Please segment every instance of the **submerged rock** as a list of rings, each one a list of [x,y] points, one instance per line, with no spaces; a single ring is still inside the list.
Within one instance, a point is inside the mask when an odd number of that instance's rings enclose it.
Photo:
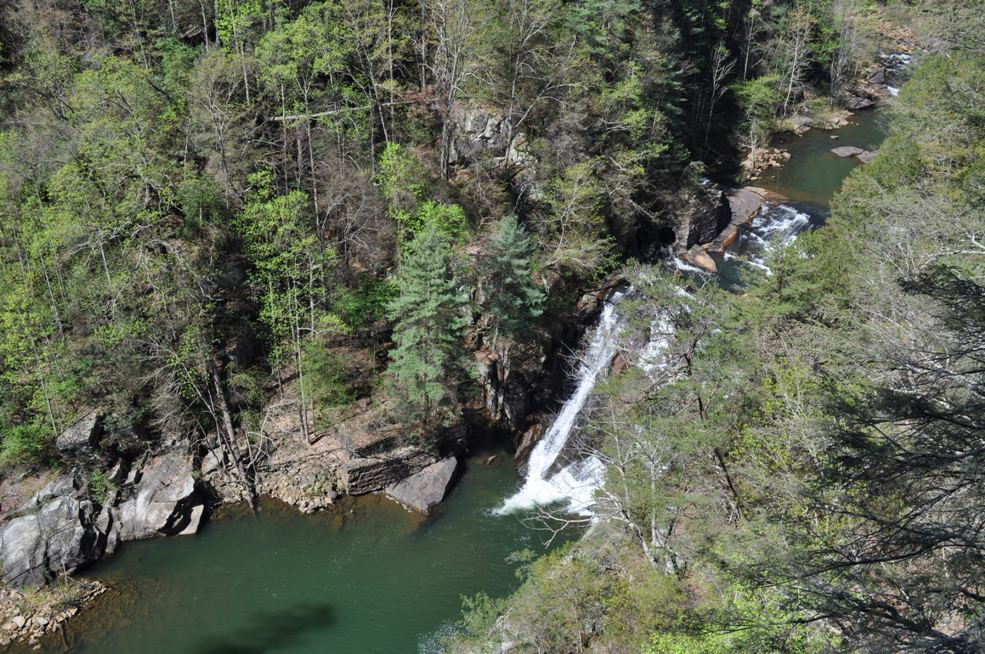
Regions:
[[[432,464],[419,472],[387,488],[385,492],[387,496],[407,507],[420,512],[426,513],[443,499],[458,467],[457,459],[452,456]]]

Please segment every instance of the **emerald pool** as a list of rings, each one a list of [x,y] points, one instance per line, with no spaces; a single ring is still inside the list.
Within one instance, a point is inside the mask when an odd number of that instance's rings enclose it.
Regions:
[[[835,130],[812,129],[801,136],[790,135],[778,141],[775,146],[787,150],[792,156],[783,166],[766,171],[753,184],[774,191],[794,202],[827,209],[833,196],[841,187],[844,180],[854,168],[862,165],[856,157],[841,158],[832,153],[830,149],[842,146],[854,146],[870,150],[876,150],[886,137],[885,124],[887,115],[880,109],[871,109],[858,112],[850,117],[848,126]]]
[[[463,477],[431,517],[425,519],[378,495],[346,499],[331,510],[307,516],[269,500],[255,517],[241,505],[226,508],[204,526],[198,535],[124,544],[117,553],[83,572],[108,583],[113,588],[67,625],[64,636],[48,637],[44,650],[110,654],[409,653],[435,651],[436,638],[459,618],[462,596],[481,592],[503,597],[518,585],[514,565],[506,561],[511,553],[526,548],[543,551],[542,533],[525,526],[517,516],[496,516],[491,512],[518,484],[511,457],[500,451],[491,465],[482,465],[477,457],[466,462]]]

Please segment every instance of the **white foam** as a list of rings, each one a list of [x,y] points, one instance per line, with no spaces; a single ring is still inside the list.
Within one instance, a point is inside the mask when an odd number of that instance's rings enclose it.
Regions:
[[[569,510],[580,513],[588,513],[594,491],[601,484],[604,465],[593,457],[567,465],[555,474],[548,475],[567,443],[579,414],[591,395],[600,376],[606,372],[617,351],[617,337],[623,322],[616,310],[617,303],[626,295],[622,292],[615,292],[606,303],[591,341],[578,368],[578,384],[574,393],[565,403],[554,422],[529,455],[527,477],[519,491],[505,501],[496,513],[506,513],[567,500]]]

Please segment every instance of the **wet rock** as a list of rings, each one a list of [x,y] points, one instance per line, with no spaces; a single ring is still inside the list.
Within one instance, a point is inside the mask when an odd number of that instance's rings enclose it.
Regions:
[[[730,207],[731,221],[718,235],[715,240],[703,247],[705,255],[712,254],[719,255],[724,253],[738,237],[741,229],[750,223],[760,211],[766,202],[783,202],[785,198],[768,190],[753,186],[749,186],[729,191],[727,195]],[[712,272],[717,272],[709,267],[699,252],[693,252],[691,258],[685,257],[689,262]],[[713,264],[714,260],[708,257]]]
[[[119,505],[118,510],[120,540],[125,541],[157,537],[182,532],[190,522],[193,507],[199,504],[194,476],[192,456],[186,454],[170,453],[151,458],[142,466],[140,480],[136,487],[134,496]]]
[[[861,154],[865,151],[863,149],[855,146],[842,146],[831,149],[830,151],[837,156],[843,158],[847,158],[856,156]]]
[[[74,423],[58,436],[55,443],[58,450],[64,454],[73,454],[81,452],[97,445],[101,430],[101,416],[97,411],[92,410]]]
[[[449,457],[431,465],[402,481],[387,488],[386,495],[392,499],[411,509],[425,513],[442,500],[453,478],[458,466],[457,460],[453,457]]]
[[[745,224],[752,220],[767,200],[768,192],[757,187],[749,186],[729,191],[726,195],[731,216],[731,223],[736,225]]]
[[[543,421],[537,421],[524,432],[517,446],[514,456],[514,462],[517,467],[518,471],[521,475],[525,475],[526,471],[526,466],[530,453],[545,433],[545,426]]]
[[[694,246],[685,254],[684,259],[689,263],[705,270],[713,274],[718,272],[717,264],[711,256],[698,245]]]

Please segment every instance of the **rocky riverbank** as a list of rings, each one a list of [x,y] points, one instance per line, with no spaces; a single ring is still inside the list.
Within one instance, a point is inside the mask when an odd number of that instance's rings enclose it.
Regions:
[[[15,641],[22,641],[34,649],[41,649],[40,639],[62,628],[63,623],[78,614],[82,607],[106,591],[107,587],[97,580],[85,579],[72,579],[40,590],[22,591],[14,589],[0,589],[0,648],[9,645]]]

